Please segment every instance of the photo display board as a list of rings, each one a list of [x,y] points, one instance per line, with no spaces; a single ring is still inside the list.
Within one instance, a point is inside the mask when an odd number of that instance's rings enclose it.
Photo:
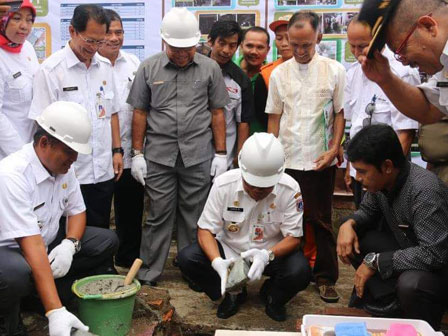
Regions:
[[[323,34],[323,38],[317,49],[320,54],[337,60],[346,66],[355,61],[346,40],[347,21],[359,11],[362,1],[356,0],[145,0],[119,0],[93,1],[95,3],[114,10],[122,17],[125,34],[124,49],[142,60],[162,50],[162,42],[160,36],[160,24],[165,13],[174,7],[184,7],[193,12],[198,19],[201,32],[201,46],[206,45],[207,37],[211,27],[216,20],[223,19],[229,19],[236,20],[244,30],[256,25],[268,28],[269,23],[285,15],[291,14],[299,10],[312,10],[319,14],[320,20],[320,28]],[[37,17],[33,30],[28,39],[33,45],[41,62],[59,48],[63,48],[70,38],[69,27],[74,8],[80,4],[93,2],[86,0],[32,0],[37,10]],[[267,61],[271,61],[277,58],[277,51],[273,42]],[[270,30],[271,41],[274,41],[274,35]]]

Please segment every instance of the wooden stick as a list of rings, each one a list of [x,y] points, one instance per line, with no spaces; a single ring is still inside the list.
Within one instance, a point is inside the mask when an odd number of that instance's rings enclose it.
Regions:
[[[138,258],[136,258],[129,271],[128,272],[124,281],[124,285],[130,285],[132,282],[135,276],[140,268],[142,264],[142,260]]]

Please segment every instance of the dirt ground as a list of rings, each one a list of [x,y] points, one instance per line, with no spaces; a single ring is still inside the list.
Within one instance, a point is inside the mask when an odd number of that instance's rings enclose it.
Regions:
[[[132,325],[129,335],[134,336],[166,336],[213,335],[216,329],[283,331],[297,331],[303,315],[315,313],[329,307],[346,307],[352,290],[354,271],[351,267],[340,264],[340,276],[337,285],[337,289],[341,297],[338,303],[328,304],[321,300],[313,283],[304,291],[300,293],[287,304],[287,320],[283,322],[275,322],[264,313],[264,306],[258,296],[258,292],[263,280],[248,285],[248,299],[241,307],[239,313],[226,320],[216,318],[216,312],[219,302],[212,302],[205,294],[194,292],[182,278],[179,269],[173,266],[172,260],[176,254],[176,249],[173,243],[166,267],[157,287],[143,287],[138,297],[148,296],[150,304],[160,305],[161,312],[150,308],[150,312],[139,304],[135,306]],[[24,322],[28,329],[30,336],[43,336],[48,334],[46,318],[33,314],[26,313],[24,317]],[[349,214],[351,210],[339,210],[334,213],[335,232],[342,218]],[[127,269],[118,268],[120,273],[125,274]],[[160,327],[162,319],[164,326]]]

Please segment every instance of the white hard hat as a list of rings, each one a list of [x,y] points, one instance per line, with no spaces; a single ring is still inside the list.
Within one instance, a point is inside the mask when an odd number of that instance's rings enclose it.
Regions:
[[[255,133],[246,140],[239,154],[239,166],[241,170],[243,179],[252,186],[264,188],[274,186],[280,179],[284,171],[285,157],[283,146],[280,142],[273,134],[263,133]]]
[[[199,24],[194,14],[185,8],[180,8],[174,7],[163,18],[161,26],[161,37],[168,45],[181,48],[192,47],[198,44],[201,34],[199,27]]]
[[[83,154],[90,154],[92,149],[89,143],[89,139],[91,134],[91,124],[86,109],[77,103],[64,101],[57,101],[45,108],[41,115],[36,118],[37,123],[46,131],[51,135],[65,144],[77,152]]]

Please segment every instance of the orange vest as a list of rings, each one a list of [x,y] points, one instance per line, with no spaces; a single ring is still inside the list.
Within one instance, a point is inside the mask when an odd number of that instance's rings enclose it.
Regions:
[[[263,78],[265,82],[266,88],[269,89],[269,81],[272,71],[279,65],[284,62],[283,58],[280,58],[275,61],[261,67],[260,72],[260,73]]]

